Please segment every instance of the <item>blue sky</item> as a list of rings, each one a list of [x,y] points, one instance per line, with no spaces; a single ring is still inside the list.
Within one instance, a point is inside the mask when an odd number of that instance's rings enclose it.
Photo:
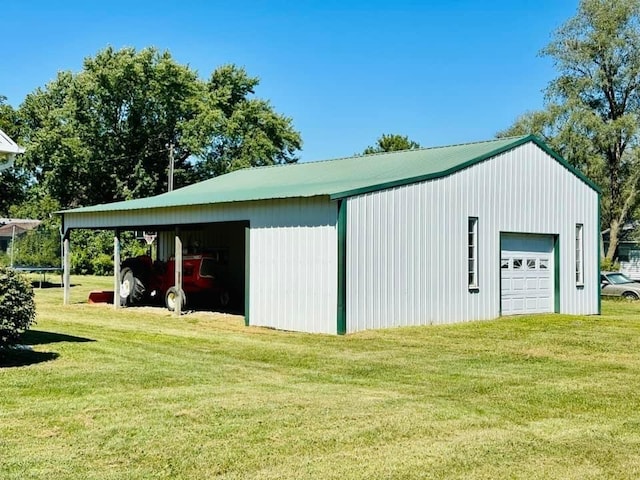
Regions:
[[[553,32],[576,12],[578,0],[527,0],[341,1],[181,1],[28,1],[4,0],[2,10],[2,67],[0,91],[12,106],[18,106],[29,92],[48,83],[61,70],[80,71],[84,57],[92,56],[106,46],[143,48],[150,45],[170,52],[178,62],[192,66],[205,79],[220,64],[235,63],[261,79],[256,95],[271,101],[277,111],[290,117],[305,142],[300,156],[303,161],[327,159],[357,154],[384,133],[405,134],[425,147],[489,139],[523,113],[543,106],[542,91],[555,74],[551,60],[537,54],[549,41]]]

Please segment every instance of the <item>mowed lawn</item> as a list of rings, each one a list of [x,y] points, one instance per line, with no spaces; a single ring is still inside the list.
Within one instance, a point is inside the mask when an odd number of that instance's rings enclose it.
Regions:
[[[0,479],[348,479],[477,478],[640,479],[640,303],[603,301],[603,316],[581,317],[555,315],[527,316],[456,325],[371,331],[340,337],[292,333],[245,326],[242,317],[199,312],[175,318],[160,308],[132,308],[120,310],[84,303],[90,289],[110,287],[110,278],[73,277],[72,306],[62,307],[60,288],[36,289],[38,323],[24,339],[34,350],[2,355],[0,362]]]

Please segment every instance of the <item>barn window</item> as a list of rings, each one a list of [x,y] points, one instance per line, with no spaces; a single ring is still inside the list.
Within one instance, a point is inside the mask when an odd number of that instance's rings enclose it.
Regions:
[[[576,258],[576,285],[580,286],[584,285],[583,258],[583,224],[576,224],[575,248]]]
[[[469,217],[468,222],[468,282],[469,288],[475,289],[478,288],[478,260],[477,239],[478,219],[475,217]]]

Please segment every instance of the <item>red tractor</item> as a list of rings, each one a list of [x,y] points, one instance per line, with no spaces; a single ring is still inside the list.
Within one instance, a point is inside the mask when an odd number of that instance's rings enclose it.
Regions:
[[[175,281],[175,261],[173,257],[167,262],[157,261],[153,262],[150,256],[144,255],[125,260],[121,266],[120,281],[120,299],[122,305],[129,305],[151,303],[158,303],[164,299],[165,306],[171,311],[175,309],[178,293],[174,285]],[[218,278],[222,273],[219,268],[219,255],[215,254],[183,255],[182,296],[182,308],[186,307],[188,300],[189,304],[197,303],[214,307],[225,307],[229,304],[230,296],[228,290],[220,283]]]

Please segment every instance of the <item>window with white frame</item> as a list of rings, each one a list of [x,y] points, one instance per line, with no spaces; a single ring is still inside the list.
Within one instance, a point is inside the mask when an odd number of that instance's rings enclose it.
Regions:
[[[474,289],[478,288],[478,240],[477,236],[478,230],[478,218],[474,217],[469,217],[468,220],[468,287]]]
[[[583,255],[583,224],[576,224],[575,242],[576,268],[576,285],[581,286],[584,284],[584,272],[583,270],[584,266]]]

